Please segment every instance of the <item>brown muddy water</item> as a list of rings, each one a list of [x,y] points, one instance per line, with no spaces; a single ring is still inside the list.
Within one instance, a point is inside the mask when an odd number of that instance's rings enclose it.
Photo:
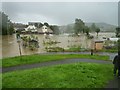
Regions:
[[[68,46],[77,45],[81,46],[81,48],[91,48],[92,42],[93,39],[87,39],[85,35],[81,34],[78,38],[78,36],[74,37],[76,36],[73,37],[69,36],[66,34],[62,35],[52,35],[48,36],[52,39],[51,40],[60,42],[62,43],[57,43],[59,44],[55,45],[63,48],[68,48]],[[1,37],[3,38],[0,38],[0,58],[9,57],[17,56],[21,55],[19,53],[19,47],[16,39],[16,35],[15,34],[13,35],[0,36]],[[39,53],[46,53],[45,48],[45,46],[43,44],[43,40],[45,40],[45,35],[40,35],[40,34],[38,35],[34,35],[38,37],[39,41],[39,45],[40,47],[38,49],[34,50],[33,51],[28,48],[23,48],[22,44],[20,45],[22,53],[22,55],[27,55]],[[99,39],[102,39],[102,37],[110,37],[115,36],[115,33],[99,33]],[[91,33],[91,35],[93,35],[96,39],[96,33]]]

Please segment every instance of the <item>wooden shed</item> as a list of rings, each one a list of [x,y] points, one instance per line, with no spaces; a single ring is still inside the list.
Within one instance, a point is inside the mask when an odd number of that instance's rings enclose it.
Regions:
[[[102,50],[103,48],[103,46],[104,42],[102,41],[94,41],[94,49],[97,50]]]

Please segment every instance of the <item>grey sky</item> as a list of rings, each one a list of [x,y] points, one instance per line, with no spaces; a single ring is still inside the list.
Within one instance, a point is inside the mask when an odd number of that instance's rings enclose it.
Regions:
[[[118,25],[118,3],[116,2],[73,2],[75,3],[71,2],[6,2],[2,3],[2,9],[7,15],[8,13],[9,18],[14,22],[19,22],[26,23],[30,21],[38,21],[43,23],[44,22],[48,22],[50,24],[55,24],[62,25],[67,24],[74,23],[75,18],[79,18],[86,22],[103,22],[115,25]]]

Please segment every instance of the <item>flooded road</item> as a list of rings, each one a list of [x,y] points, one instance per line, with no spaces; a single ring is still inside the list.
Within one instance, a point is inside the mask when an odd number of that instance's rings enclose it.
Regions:
[[[75,37],[76,36],[72,37],[67,35],[51,35],[49,36],[51,40],[61,42],[56,45],[57,46],[64,48],[68,48],[68,46],[72,46],[74,45],[81,46],[81,48],[91,48],[92,39],[91,41],[91,39],[87,39],[86,36],[81,34],[78,38],[77,36]],[[0,58],[9,57],[17,56],[21,55],[19,53],[19,49],[18,44],[16,39],[16,35],[14,34],[15,35],[10,35],[2,36],[2,38],[0,38],[0,48],[1,46],[0,50],[3,52],[0,52],[0,56],[1,54]],[[23,48],[22,44],[20,45],[21,47],[22,55],[26,55],[38,53],[46,53],[45,48],[45,46],[43,44],[43,40],[45,40],[45,36],[40,34],[38,34],[34,36],[37,36],[39,41],[39,46],[41,46],[37,49],[33,51],[28,48]],[[99,38],[106,37],[116,36],[115,35],[115,33],[99,33]],[[96,36],[96,33],[94,33],[90,35]]]

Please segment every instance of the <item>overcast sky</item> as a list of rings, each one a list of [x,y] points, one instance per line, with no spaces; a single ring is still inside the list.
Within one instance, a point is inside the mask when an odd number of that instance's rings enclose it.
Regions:
[[[16,22],[27,23],[31,21],[35,21],[45,23],[43,22],[48,22],[49,24],[53,24],[62,25],[67,24],[74,23],[75,18],[79,18],[83,20],[85,22],[103,22],[114,25],[118,25],[118,3],[116,2],[3,2],[2,5],[2,11],[3,11],[8,15],[11,20],[11,21]]]

